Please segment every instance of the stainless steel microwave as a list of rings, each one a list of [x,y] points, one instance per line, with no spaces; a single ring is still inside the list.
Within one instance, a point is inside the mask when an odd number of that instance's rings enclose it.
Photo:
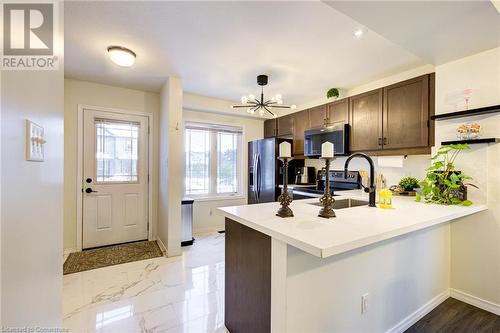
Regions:
[[[330,142],[334,144],[334,154],[337,156],[345,156],[349,155],[349,125],[342,122],[339,122],[323,128],[313,129],[305,131],[304,146],[304,156],[316,157],[321,156],[321,145],[325,142]]]

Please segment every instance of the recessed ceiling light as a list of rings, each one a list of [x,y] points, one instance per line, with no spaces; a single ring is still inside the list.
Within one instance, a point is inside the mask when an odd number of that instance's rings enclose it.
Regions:
[[[114,62],[114,63],[120,66],[125,67],[129,67],[133,65],[135,61],[136,55],[133,51],[124,47],[118,46],[111,46],[107,48],[110,59]]]
[[[357,29],[356,29],[353,34],[356,39],[358,39],[362,38],[365,33],[365,29],[361,28]]]

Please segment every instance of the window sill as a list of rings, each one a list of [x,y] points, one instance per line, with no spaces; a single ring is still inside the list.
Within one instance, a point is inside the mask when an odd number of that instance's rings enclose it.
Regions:
[[[237,200],[246,199],[246,196],[242,195],[226,196],[218,196],[204,197],[200,197],[185,195],[187,197],[194,200],[196,202],[201,202],[216,201],[233,200]]]

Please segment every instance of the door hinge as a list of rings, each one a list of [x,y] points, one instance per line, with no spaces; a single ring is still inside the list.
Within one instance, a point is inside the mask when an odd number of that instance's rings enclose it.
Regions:
[[[148,126],[148,134],[150,134],[150,126]]]
[[[430,120],[427,120],[427,127],[430,127]]]
[[[150,181],[150,176],[148,173],[147,178],[148,184]]]

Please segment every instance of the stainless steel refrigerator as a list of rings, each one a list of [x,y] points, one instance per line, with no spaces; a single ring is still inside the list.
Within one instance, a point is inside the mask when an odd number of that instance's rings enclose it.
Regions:
[[[283,184],[282,166],[282,162],[277,159],[279,152],[279,143],[286,141],[292,144],[292,140],[273,138],[264,139],[248,142],[248,204],[271,202],[276,201],[281,191],[278,185]],[[304,160],[293,160],[289,163],[288,180],[289,184],[293,181],[294,169],[297,166],[303,166]]]

